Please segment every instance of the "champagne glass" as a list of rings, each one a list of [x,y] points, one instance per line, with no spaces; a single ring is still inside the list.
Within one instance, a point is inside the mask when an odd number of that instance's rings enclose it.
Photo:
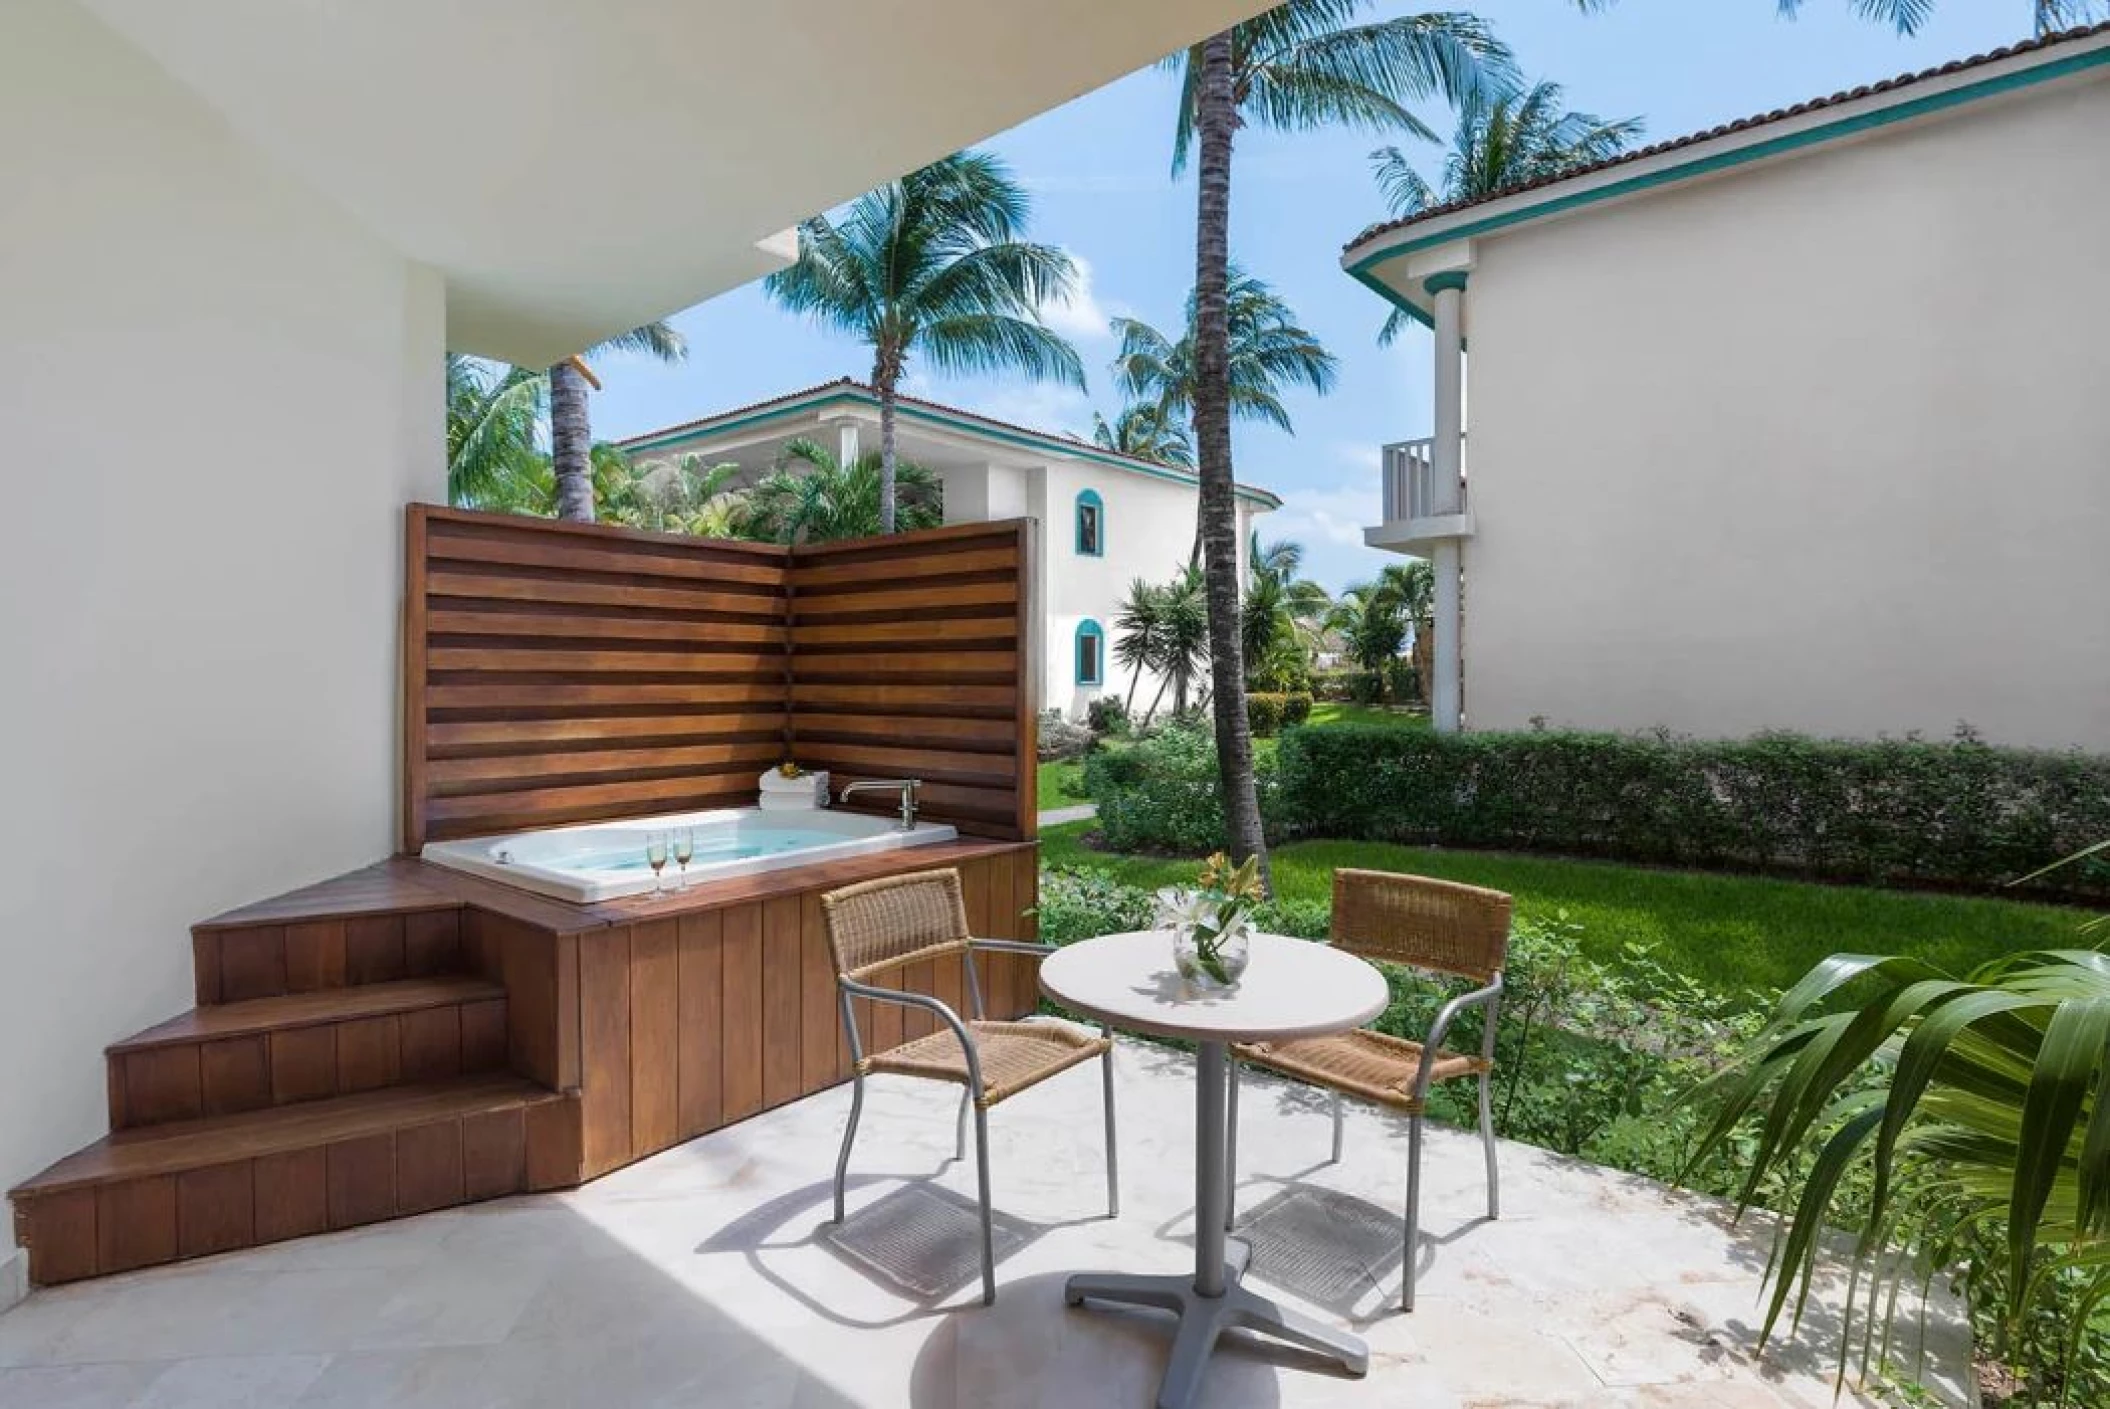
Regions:
[[[676,888],[677,892],[686,890],[686,868],[692,859],[694,852],[694,828],[682,828],[675,832],[672,840],[673,856],[679,868],[679,875]]]
[[[646,846],[646,858],[654,874],[654,894],[663,892],[662,871],[667,861],[669,852],[668,835],[663,831],[652,831],[647,833]]]

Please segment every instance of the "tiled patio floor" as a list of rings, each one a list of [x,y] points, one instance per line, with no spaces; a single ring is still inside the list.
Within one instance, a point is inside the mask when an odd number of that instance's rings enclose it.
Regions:
[[[1063,1308],[1061,1282],[1071,1270],[1167,1271],[1189,1263],[1193,1066],[1172,1051],[1125,1044],[1119,1055],[1125,1214],[1103,1218],[1097,1074],[1075,1071],[998,1108],[991,1123],[1004,1255],[997,1306],[979,1307],[970,1247],[972,1166],[951,1162],[952,1097],[938,1087],[874,1081],[846,1229],[826,1229],[827,1181],[848,1090],[828,1092],[649,1160],[573,1194],[519,1199],[35,1294],[0,1321],[0,1409],[259,1409],[281,1405],[475,1409],[524,1406],[753,1406],[760,1409],[1148,1406],[1168,1345],[1163,1327],[1147,1319]],[[1397,1288],[1403,1135],[1376,1114],[1353,1115],[1343,1164],[1327,1167],[1324,1105],[1291,1087],[1248,1078],[1242,1211],[1256,1222],[1254,1278],[1369,1337],[1373,1371],[1360,1382],[1239,1347],[1218,1354],[1202,1390],[1207,1409],[1289,1406],[1586,1406],[1590,1409],[1751,1409],[1831,1405],[1829,1315],[1800,1341],[1757,1362],[1750,1355],[1765,1244],[1761,1232],[1728,1232],[1716,1207],[1634,1179],[1506,1145],[1503,1221],[1480,1222],[1479,1151],[1467,1135],[1439,1130],[1431,1140],[1421,1305],[1411,1318],[1387,1312]],[[1928,1374],[1955,1386],[1966,1357],[1956,1323],[1941,1321]]]

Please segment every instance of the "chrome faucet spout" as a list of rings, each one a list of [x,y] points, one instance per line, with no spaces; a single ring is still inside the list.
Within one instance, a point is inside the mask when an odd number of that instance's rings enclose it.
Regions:
[[[918,804],[917,795],[922,780],[914,778],[898,779],[869,779],[850,782],[841,787],[839,799],[846,802],[853,794],[864,791],[898,790],[900,802],[898,829],[905,832],[914,830],[917,824]]]

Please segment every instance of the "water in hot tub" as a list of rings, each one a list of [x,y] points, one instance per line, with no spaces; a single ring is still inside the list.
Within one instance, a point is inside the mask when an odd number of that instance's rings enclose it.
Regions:
[[[839,844],[846,839],[841,834],[817,830],[781,829],[742,833],[731,829],[697,828],[690,867],[773,856],[788,852]],[[514,860],[554,870],[632,873],[649,871],[643,832],[619,836],[583,837],[546,855],[523,855],[516,851]],[[676,870],[670,860],[668,870]]]

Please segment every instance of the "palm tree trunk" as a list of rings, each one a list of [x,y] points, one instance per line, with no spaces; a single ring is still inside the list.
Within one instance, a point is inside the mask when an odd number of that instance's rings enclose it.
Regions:
[[[548,392],[550,409],[552,466],[559,518],[590,523],[596,518],[590,453],[591,436],[586,379],[570,361],[563,361],[548,369]]]
[[[1213,713],[1228,844],[1234,862],[1257,855],[1263,885],[1271,885],[1253,767],[1253,750],[1246,710],[1241,645],[1236,512],[1231,454],[1227,289],[1231,160],[1236,113],[1232,82],[1232,35],[1223,31],[1202,44],[1197,91],[1198,186],[1194,419],[1199,477],[1199,509],[1213,681]]]
[[[900,370],[899,359],[890,357],[882,349],[874,372],[880,403],[880,532],[885,535],[894,534],[896,526],[896,385]]]
[[[1155,716],[1156,711],[1161,703],[1169,683],[1170,679],[1169,674],[1160,677],[1159,686],[1144,717],[1143,724],[1148,725]]]

